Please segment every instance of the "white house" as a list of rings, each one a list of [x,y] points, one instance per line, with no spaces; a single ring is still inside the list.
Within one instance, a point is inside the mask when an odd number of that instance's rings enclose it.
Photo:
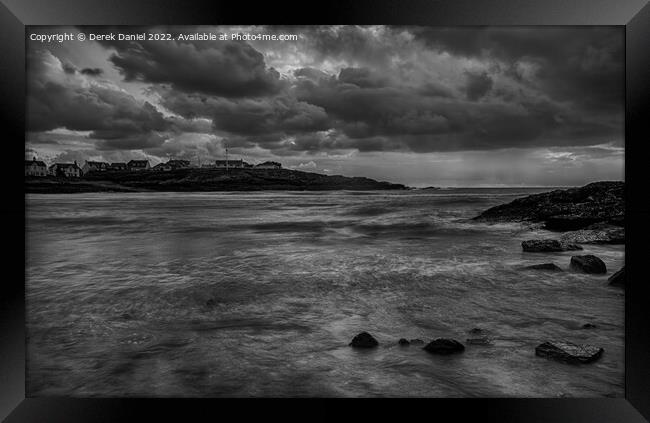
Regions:
[[[83,174],[86,174],[90,172],[96,172],[109,170],[110,166],[109,163],[104,162],[90,161],[86,161],[82,169]]]
[[[130,160],[127,164],[128,170],[131,171],[135,171],[148,170],[150,169],[150,165],[148,160]]]
[[[25,160],[25,176],[48,176],[48,171],[47,167],[45,163],[41,161],[37,161],[34,156],[32,161]]]
[[[81,171],[76,161],[73,163],[56,163],[50,166],[49,173],[54,176],[71,177],[77,177],[77,178],[81,176]]]

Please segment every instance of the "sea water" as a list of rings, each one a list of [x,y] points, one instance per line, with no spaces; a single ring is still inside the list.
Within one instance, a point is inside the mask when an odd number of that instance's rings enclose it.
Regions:
[[[624,246],[586,245],[580,254],[595,254],[607,264],[607,275],[585,275],[568,269],[571,253],[522,253],[522,239],[558,237],[555,233],[517,223],[505,224],[478,223],[470,219],[489,207],[546,189],[450,189],[444,190],[349,192],[144,193],[30,194],[26,196],[27,395],[32,396],[274,396],[573,397],[624,396],[624,292],[607,284],[607,277],[624,265]],[[549,339],[602,346],[605,351],[600,361],[586,365],[569,365],[535,356],[534,347]],[[416,345],[398,346],[398,338],[429,340],[449,336],[466,344],[462,354],[435,357]],[[353,336],[367,330],[381,343],[373,350],[357,350],[347,346]],[[482,328],[492,340],[492,345],[467,345],[470,329]],[[523,265],[553,262],[565,270],[561,273],[521,270]],[[595,329],[581,329],[584,323],[595,323]]]

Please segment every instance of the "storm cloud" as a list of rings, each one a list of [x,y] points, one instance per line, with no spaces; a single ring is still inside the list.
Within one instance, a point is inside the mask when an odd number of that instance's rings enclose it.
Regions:
[[[48,145],[48,135],[59,144],[60,130],[71,131],[80,149],[92,157],[130,152],[161,159],[169,156],[216,158],[223,154],[224,144],[245,157],[295,158],[295,167],[318,169],[318,157],[342,157],[372,153],[421,154],[558,149],[579,160],[603,160],[608,154],[620,161],[620,153],[594,146],[610,145],[619,149],[623,144],[623,106],[624,58],[623,31],[613,27],[476,28],[323,26],[319,27],[274,27],[194,28],[198,30],[225,33],[244,31],[271,34],[292,33],[300,35],[296,41],[117,41],[87,44],[87,58],[64,47],[51,48],[35,43],[28,43],[28,128],[35,147]],[[532,155],[526,156],[555,163],[554,156]],[[169,31],[169,28],[150,28],[152,32]]]

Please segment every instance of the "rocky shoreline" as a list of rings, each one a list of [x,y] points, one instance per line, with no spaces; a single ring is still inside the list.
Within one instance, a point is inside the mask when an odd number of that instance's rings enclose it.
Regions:
[[[522,250],[527,253],[577,251],[584,249],[580,244],[625,244],[624,215],[624,182],[596,182],[582,187],[537,194],[517,199],[509,203],[490,208],[474,218],[476,222],[523,222],[540,223],[548,230],[562,233],[557,239],[530,239],[522,242]],[[568,364],[588,364],[596,361],[605,353],[602,347],[585,344],[578,344],[565,340],[545,340],[533,348],[534,355]],[[468,347],[486,347],[493,344],[484,329],[474,328],[467,332],[472,336],[467,338],[464,344],[457,340],[448,338],[437,338],[425,343],[419,339],[410,341],[403,337],[395,343],[401,347],[415,345],[415,340],[424,345],[421,350],[434,355],[462,354]],[[579,273],[599,275],[607,274],[606,264],[597,255],[571,255],[567,270]],[[381,344],[368,332],[362,332],[354,338],[349,345],[354,348],[373,349]],[[521,267],[520,270],[555,272],[564,272],[562,268],[553,263],[542,263]],[[623,267],[608,278],[608,285],[625,289],[625,273]],[[579,327],[584,330],[596,330],[598,326],[586,322]]]

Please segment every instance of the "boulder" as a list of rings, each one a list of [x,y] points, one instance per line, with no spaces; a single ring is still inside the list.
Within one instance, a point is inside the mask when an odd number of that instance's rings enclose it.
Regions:
[[[595,361],[601,357],[604,350],[601,348],[589,345],[579,345],[568,342],[548,341],[538,345],[535,349],[535,354],[538,356],[553,359],[557,361],[574,364],[583,363],[590,363]]]
[[[580,244],[625,244],[625,229],[621,227],[603,223],[588,226],[587,228],[575,231],[567,232],[561,235],[560,242]]]
[[[424,341],[416,338],[417,339],[412,339],[410,340],[410,344],[416,345],[420,345],[424,344]]]
[[[624,267],[621,268],[621,269],[612,275],[608,278],[609,285],[614,286],[623,287],[624,289],[625,285],[625,274]]]
[[[582,250],[582,247],[575,244],[567,243],[563,243],[558,240],[554,239],[538,239],[534,240],[527,240],[522,242],[522,247],[524,252],[557,252],[573,250]]]
[[[353,338],[349,345],[356,348],[373,348],[378,346],[379,344],[378,342],[373,336],[366,332],[361,332]]]
[[[407,339],[403,338],[401,338],[400,340],[399,338],[398,344],[401,346],[409,346],[410,344],[410,343]]]
[[[571,269],[584,273],[595,274],[602,274],[606,273],[606,266],[604,262],[599,258],[593,255],[582,255],[580,256],[572,256],[570,261],[570,265]]]
[[[581,326],[582,329],[594,329],[598,327],[594,324],[590,323],[586,323]]]
[[[455,353],[459,353],[465,350],[464,345],[457,341],[452,339],[438,338],[428,343],[423,349],[428,352],[434,354],[447,355]]]
[[[547,271],[560,272],[563,270],[558,266],[553,263],[544,263],[542,264],[537,264],[524,267],[524,269],[535,270]]]

